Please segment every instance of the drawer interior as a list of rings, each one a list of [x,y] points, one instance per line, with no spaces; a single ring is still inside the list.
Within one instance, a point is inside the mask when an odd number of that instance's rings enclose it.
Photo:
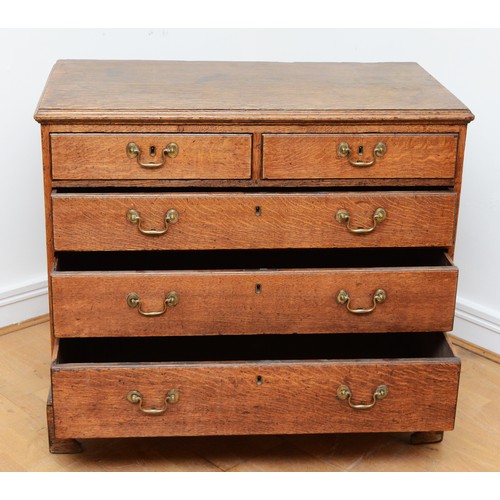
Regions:
[[[163,251],[109,252],[58,252],[55,268],[56,271],[125,271],[167,270],[272,269],[342,268],[407,267],[449,266],[453,265],[444,250],[437,248],[417,248],[415,249],[306,249],[249,250]]]
[[[383,359],[447,359],[455,357],[444,334],[440,332],[421,332],[423,333],[345,334],[326,335],[322,334],[296,335],[249,335],[241,336],[233,335],[202,337],[94,338],[67,338],[59,339],[57,364],[80,363],[143,363],[174,362],[254,361],[352,360]]]

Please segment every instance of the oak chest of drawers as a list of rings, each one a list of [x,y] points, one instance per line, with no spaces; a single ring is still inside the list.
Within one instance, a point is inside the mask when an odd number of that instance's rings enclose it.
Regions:
[[[52,72],[34,117],[42,124],[52,336],[51,388],[47,408],[50,449],[54,452],[77,451],[77,439],[110,437],[363,432],[413,432],[413,442],[437,440],[454,426],[460,366],[444,335],[453,328],[457,274],[453,259],[467,123],[474,118],[467,108],[416,64],[250,63],[115,61],[58,61]]]

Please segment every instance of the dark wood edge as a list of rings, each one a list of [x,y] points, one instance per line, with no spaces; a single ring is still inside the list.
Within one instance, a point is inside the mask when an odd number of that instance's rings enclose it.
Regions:
[[[349,359],[339,359],[275,360],[213,361],[141,362],[108,362],[64,363],[58,364],[56,360],[51,367],[52,373],[69,370],[104,370],[120,368],[129,369],[163,369],[224,368],[259,367],[264,366],[269,367],[273,366],[300,367],[305,365],[318,367],[331,365],[340,366],[381,365],[392,368],[402,365],[420,365],[424,364],[435,365],[445,364],[450,365],[456,365],[460,370],[461,360],[452,353],[448,356],[412,358],[392,358],[389,363],[386,358],[360,359],[355,358]]]
[[[59,192],[56,190],[52,191],[51,196],[54,199],[62,198],[65,199],[84,199],[88,198],[92,199],[96,198],[100,200],[106,199],[153,198],[163,198],[167,199],[176,198],[203,198],[208,197],[233,198],[240,195],[246,198],[268,198],[273,199],[277,196],[310,198],[323,197],[341,198],[345,197],[354,198],[363,198],[367,197],[382,198],[391,197],[406,198],[410,197],[441,198],[452,198],[456,199],[456,193],[450,190],[446,191],[404,190],[402,191],[395,187],[393,189],[384,191],[375,190],[357,191],[328,191],[324,192],[318,191],[302,191],[304,190],[279,192],[274,191],[264,192],[253,192],[232,190],[228,192],[224,191],[190,191],[142,192],[138,191],[130,192],[107,192],[103,193],[81,192]]]
[[[294,122],[287,121],[274,124],[257,122],[253,123],[223,122],[183,123],[171,123],[167,121],[147,123],[138,120],[125,123],[107,122],[88,122],[83,121],[78,123],[57,122],[47,125],[51,133],[58,134],[135,134],[139,133],[154,134],[175,134],[179,133],[192,134],[212,133],[233,134],[259,133],[264,134],[297,134],[301,135],[316,134],[338,135],[365,134],[379,135],[386,134],[405,134],[454,135],[458,137],[464,125],[460,123],[446,122],[442,124],[424,121],[412,122],[379,121],[371,122],[362,121],[345,123],[328,121],[311,123],[306,121]]]
[[[432,187],[453,188],[454,182],[453,178],[434,179],[428,178],[408,178],[354,179],[286,179],[278,180],[256,179],[233,179],[229,180],[223,179],[214,180],[200,179],[189,179],[185,180],[179,179],[156,179],[152,180],[144,179],[93,179],[71,180],[52,180],[52,188],[100,188],[111,187],[115,188],[130,187],[165,189],[174,188],[210,188],[227,189],[269,188],[273,189],[294,188],[349,188],[353,189],[361,187],[370,188],[391,187],[396,191],[400,187],[410,187],[421,188]]]
[[[107,122],[116,124],[132,122],[137,122],[139,117],[142,123],[150,123],[154,122],[159,124],[167,122],[204,123],[211,122],[222,123],[226,122],[253,123],[280,123],[294,121],[301,121],[315,124],[333,122],[341,123],[352,122],[413,122],[418,121],[468,123],[476,118],[468,109],[450,110],[352,110],[286,110],[282,111],[261,109],[261,110],[244,109],[238,110],[149,110],[145,109],[137,110],[105,110],[99,109],[77,110],[66,110],[37,108],[33,118],[41,124],[47,124],[56,122],[67,123],[103,123]]]
[[[108,271],[96,271],[92,270],[80,271],[60,271],[56,269],[51,273],[51,277],[57,278],[68,277],[108,277],[112,276],[121,277],[128,276],[139,277],[184,276],[188,274],[192,277],[195,276],[213,276],[236,275],[241,276],[292,275],[309,275],[333,273],[338,274],[356,274],[361,273],[368,275],[373,273],[380,274],[390,274],[395,272],[395,267],[374,267],[367,268],[351,267],[342,268],[328,267],[320,268],[311,267],[309,268],[293,268],[269,270],[255,269],[256,270],[240,269],[230,269],[164,270],[149,270],[139,272],[132,270]],[[429,264],[420,266],[397,266],[398,273],[422,273],[427,274],[436,272],[441,273],[449,273],[458,274],[458,268],[452,264],[448,265]]]

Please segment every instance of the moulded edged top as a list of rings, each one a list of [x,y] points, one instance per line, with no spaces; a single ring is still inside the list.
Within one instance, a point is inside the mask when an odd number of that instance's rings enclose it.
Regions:
[[[465,105],[416,63],[301,63],[151,61],[59,60],[53,68],[35,114],[35,119],[41,123],[66,121],[91,122],[149,122],[180,121],[195,122],[218,121],[255,122],[310,121],[314,122],[339,121],[442,121],[462,123],[471,121],[474,117]]]

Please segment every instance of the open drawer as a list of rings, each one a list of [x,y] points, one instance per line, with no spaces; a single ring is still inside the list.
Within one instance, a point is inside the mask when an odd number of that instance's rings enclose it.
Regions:
[[[454,425],[460,367],[460,360],[454,355],[443,333],[398,334],[324,335],[303,336],[291,335],[146,338],[58,339],[52,369],[53,401],[56,438],[84,438],[146,436],[368,432],[450,431]]]
[[[56,337],[116,337],[280,333],[338,333],[418,331],[449,331],[453,326],[458,271],[447,255],[438,249],[392,250],[373,249],[343,250],[327,250],[194,252],[80,253],[59,254],[52,276],[52,292],[54,333]]]

